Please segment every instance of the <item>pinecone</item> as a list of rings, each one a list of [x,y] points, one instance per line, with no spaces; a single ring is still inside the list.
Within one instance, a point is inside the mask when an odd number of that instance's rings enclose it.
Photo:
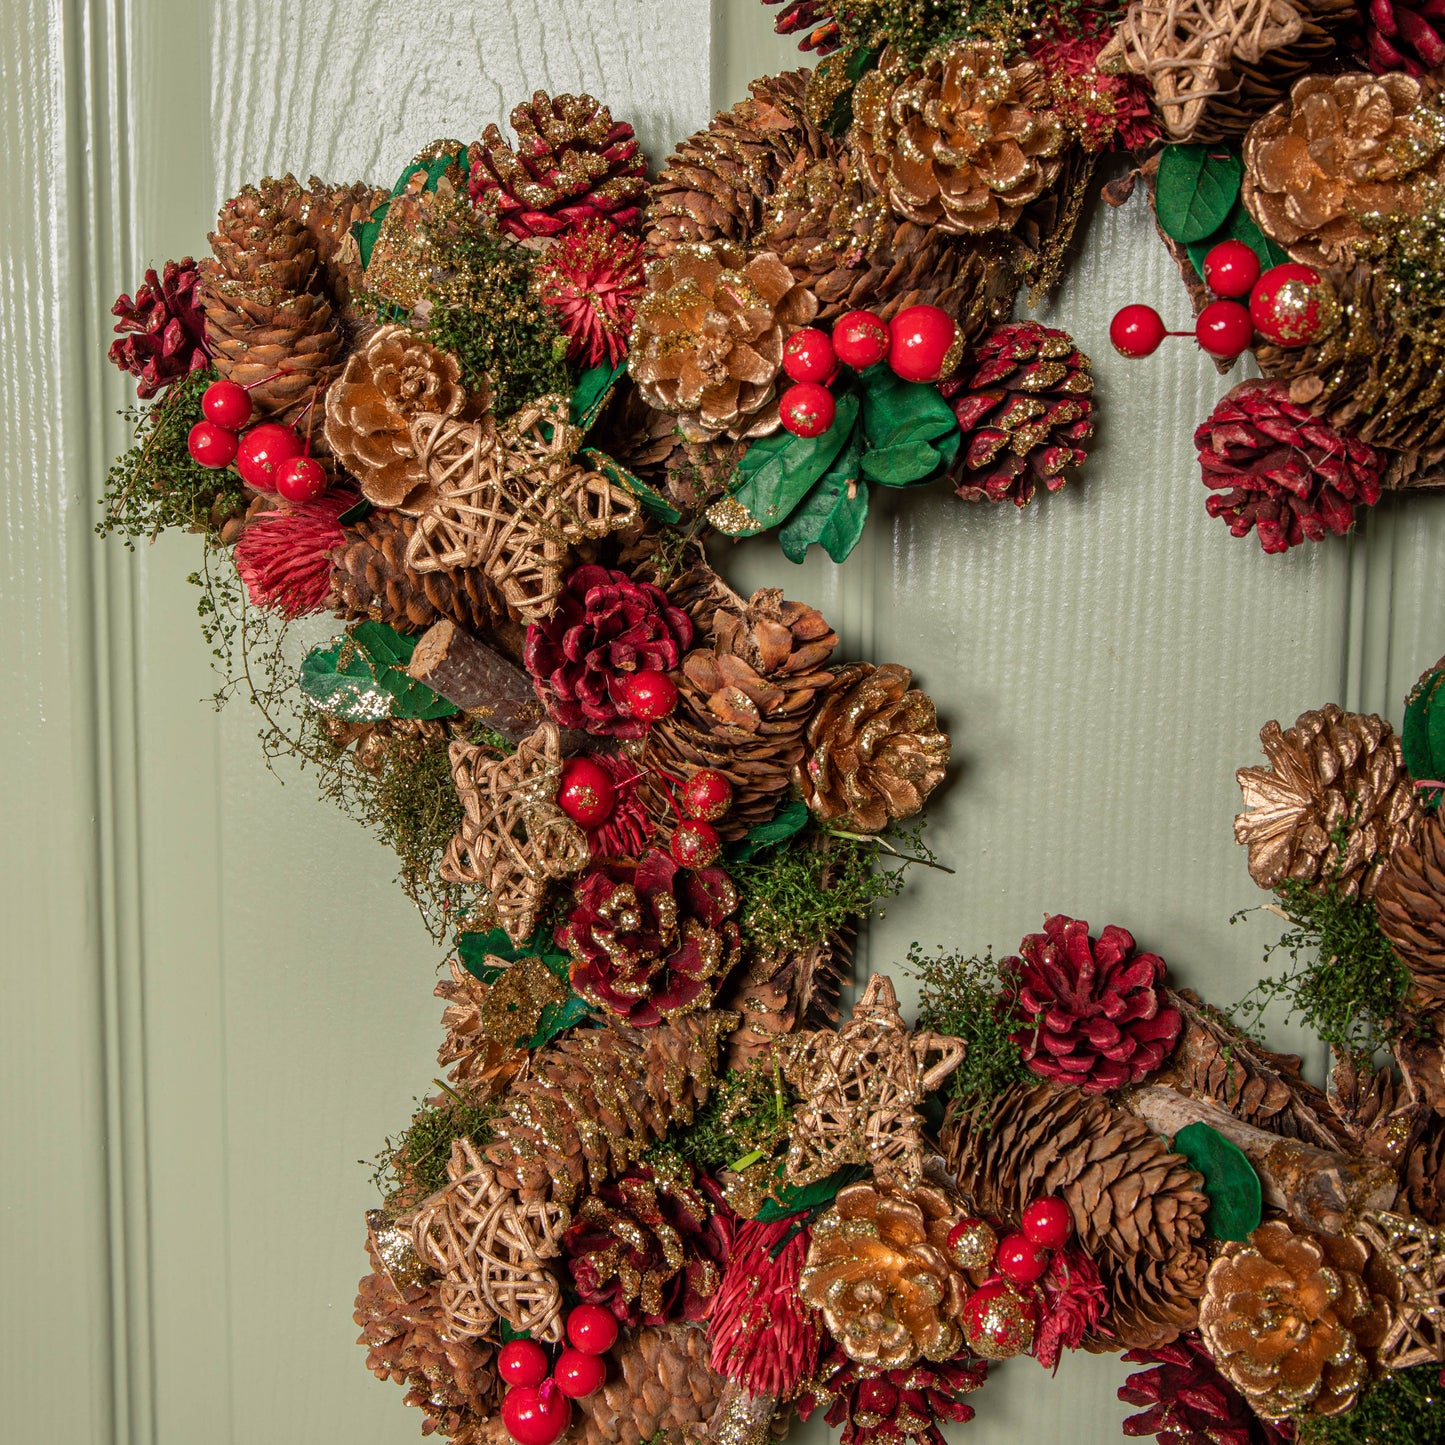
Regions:
[[[858,1365],[836,1347],[824,1363],[814,1389],[804,1392],[797,1401],[800,1418],[807,1421],[817,1409],[826,1404],[826,1424],[843,1427],[839,1445],[946,1445],[938,1426],[940,1422],[967,1423],[976,1413],[963,1397],[984,1385],[988,1367],[986,1362],[964,1357],[942,1362],[920,1361],[907,1368],[878,1372]]]
[[[617,1025],[567,1036],[532,1055],[531,1075],[513,1086],[495,1126],[495,1141],[485,1150],[503,1184],[519,1191],[524,1200],[555,1198],[568,1205],[581,1192],[594,1192],[610,1174],[621,1172],[676,1123],[688,1123],[714,1086],[720,1041],[736,1024],[736,1016],[716,1008],[640,1031]]]
[[[784,601],[781,589],[761,589],[741,608],[721,607],[714,614],[711,644],[696,648],[684,657],[678,705],[672,715],[653,725],[637,753],[643,763],[686,778],[701,768],[714,768],[727,776],[735,794],[732,808],[716,826],[724,840],[737,840],[752,826],[771,817],[786,793],[795,767],[805,755],[804,732],[819,692],[833,680],[824,668],[838,640],[819,612],[803,603]],[[668,805],[655,781],[640,785],[657,818],[668,816]]]
[[[1356,506],[1370,506],[1379,500],[1386,459],[1374,446],[1338,431],[1290,399],[1286,389],[1275,382],[1250,380],[1233,387],[1194,433],[1204,484],[1215,492],[1205,503],[1209,516],[1225,518],[1233,536],[1242,537],[1255,528],[1265,553],[1280,553],[1304,541],[1345,534],[1355,524]]]
[[[798,1296],[821,1312],[827,1329],[850,1359],[873,1368],[900,1370],[922,1358],[945,1360],[958,1353],[964,1341],[958,1322],[967,1283],[948,1251],[947,1235],[963,1213],[943,1190],[933,1186],[893,1187],[875,1181],[848,1185],[812,1227],[812,1240],[798,1285]]]
[[[610,1354],[609,1380],[594,1394],[575,1402],[578,1417],[567,1439],[577,1445],[650,1445],[659,1434],[673,1442],[686,1427],[709,1422],[725,1383],[710,1367],[708,1339],[704,1330],[684,1324],[658,1328],[645,1328],[621,1341]]]
[[[1198,1317],[1201,1335],[1218,1368],[1263,1419],[1280,1420],[1301,1414],[1338,1415],[1351,1408],[1368,1376],[1368,1367],[1352,1332],[1352,1324],[1373,1307],[1362,1273],[1368,1254],[1359,1242],[1295,1232],[1284,1221],[1271,1221],[1257,1228],[1247,1242],[1227,1242],[1210,1270]]]
[[[439,982],[433,993],[447,1002],[441,1019],[446,1035],[438,1051],[438,1064],[450,1069],[449,1076],[458,1091],[472,1098],[485,1098],[499,1093],[528,1064],[527,1050],[507,1046],[494,1038],[485,1026],[487,1013],[486,996],[490,987],[462,967],[455,957],[450,960],[451,979]]]
[[[1411,197],[1410,188],[1445,175],[1445,116],[1424,102],[1421,82],[1398,72],[1380,76],[1348,70],[1338,75],[1309,75],[1295,84],[1288,100],[1253,125],[1244,142],[1242,200],[1264,233],[1300,259],[1328,262],[1347,261],[1366,233],[1361,217],[1418,208],[1420,199]]]
[[[888,63],[867,74],[855,89],[852,141],[874,184],[901,217],[963,236],[1012,229],[1029,203],[1037,200],[1056,177],[1066,141],[1064,127],[1049,107],[1043,76],[1032,60],[1006,65],[1001,51],[987,43],[956,41],[932,51],[918,72],[907,73]]]
[[[1412,4],[1400,0],[1361,0],[1359,6],[1361,33],[1359,37],[1369,68],[1378,74],[1399,70],[1410,76],[1421,76],[1445,64],[1445,9],[1440,0],[1413,0]]]
[[[844,976],[852,971],[849,940],[836,936],[819,943],[787,948],[746,950],[744,965],[732,973],[716,997],[719,1005],[739,1015],[740,1024],[727,1041],[726,1068],[740,1069],[769,1053],[779,1036],[803,1028],[837,1023],[839,992]]]
[[[646,189],[646,163],[631,125],[614,121],[608,108],[589,95],[549,95],[537,90],[530,101],[519,104],[511,111],[510,122],[519,142],[515,151],[507,145],[495,123],[469,148],[469,188],[474,204],[495,206],[502,231],[520,240],[555,236],[578,224],[602,217],[625,229],[638,222]]]
[[[761,437],[776,431],[780,424],[777,387],[786,337],[816,318],[817,302],[772,252],[748,253],[732,244],[681,245],[649,269],[648,290],[635,312],[630,369],[648,403],[679,416],[683,432],[695,440],[708,440],[725,434],[736,439]]]
[[[1202,1242],[1208,1202],[1199,1176],[1139,1119],[1113,1107],[1106,1098],[1046,1085],[1016,1085],[989,1105],[986,1119],[975,1121],[952,1108],[944,1126],[943,1145],[947,1162],[976,1213],[994,1219],[1018,1220],[1025,1204],[1043,1195],[1059,1195],[1069,1205],[1082,1248],[1093,1258],[1110,1292],[1109,1327],[1116,1340],[1086,1340],[1086,1348],[1153,1348],[1193,1328],[1209,1262]]]
[[[795,766],[793,778],[809,808],[820,818],[855,831],[879,832],[896,820],[916,815],[944,775],[950,754],[950,738],[938,728],[935,706],[929,695],[911,687],[911,670],[896,664],[875,665],[859,662],[842,667],[834,676],[806,729],[807,754]]]
[[[784,4],[785,8],[778,16],[773,27],[778,35],[791,35],[802,31],[806,32],[798,43],[800,50],[815,52],[822,57],[837,49],[841,42],[839,23],[835,17],[839,7],[835,0],[762,0],[766,5]]]
[[[1398,848],[1379,871],[1374,898],[1377,917],[1381,928],[1410,972],[1414,983],[1413,1003],[1424,1010],[1445,1009],[1445,819],[1437,812],[1427,817],[1412,840]]]
[[[1038,483],[1055,492],[1066,483],[1065,470],[1086,460],[1085,444],[1093,434],[1091,361],[1076,348],[1069,334],[1030,321],[1000,325],[985,336],[959,371],[939,388],[958,418],[963,444],[951,475],[958,493],[964,500],[997,502],[1007,498],[1022,508],[1032,499]]]
[[[1434,1225],[1445,1225],[1445,1117],[1433,1113],[1410,1152],[1403,1171],[1404,1185],[1404,1200],[1411,1213]]]
[[[287,217],[299,221],[306,229],[317,256],[318,281],[337,312],[347,323],[349,332],[354,332],[363,320],[356,310],[356,297],[363,289],[363,271],[359,248],[350,233],[353,225],[369,220],[372,212],[389,199],[389,192],[360,181],[351,185],[330,185],[312,175],[306,188],[288,174],[279,184],[286,194],[281,206]]]
[[[1248,849],[1249,874],[1260,888],[1273,889],[1289,878],[1320,892],[1335,889],[1342,898],[1373,897],[1381,870],[1395,850],[1415,838],[1422,816],[1402,760],[1400,744],[1388,722],[1378,716],[1347,713],[1333,704],[1300,715],[1293,727],[1283,730],[1272,720],[1259,735],[1269,766],[1238,769],[1236,776],[1247,809],[1235,819],[1235,841]]]
[[[179,262],[167,260],[160,275],[153,269],[148,269],[134,297],[123,293],[112,306],[110,313],[119,319],[114,329],[118,337],[111,345],[107,355],[112,363],[137,378],[137,397],[147,401],[175,379],[209,365],[204,319],[196,293],[199,275],[195,261],[188,256]]]

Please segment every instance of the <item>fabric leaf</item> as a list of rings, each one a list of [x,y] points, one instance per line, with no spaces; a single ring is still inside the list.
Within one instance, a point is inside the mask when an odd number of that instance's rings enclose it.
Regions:
[[[804,1186],[784,1185],[778,1192],[779,1198],[767,1200],[753,1217],[760,1222],[776,1222],[802,1212],[819,1212],[830,1204],[841,1189],[861,1178],[867,1171],[860,1166],[846,1165],[825,1178]]]
[[[746,862],[759,852],[786,841],[799,833],[808,822],[810,815],[807,805],[798,799],[786,804],[770,821],[754,825],[729,854],[730,860],[737,863]]]
[[[460,710],[425,684],[411,678],[405,671],[417,641],[382,623],[367,621],[357,624],[348,635],[313,649],[301,663],[299,682],[303,694],[325,715],[344,721],[376,721],[383,718],[438,719],[454,715]]]
[[[626,468],[601,451],[591,447],[582,449],[582,455],[588,459],[594,468],[615,484],[634,495],[648,515],[661,522],[674,525],[681,520],[682,514],[658,492]]]
[[[1445,760],[1445,699],[1437,708],[1436,701],[1445,680],[1445,668],[1428,673],[1412,690],[1408,698],[1401,734],[1401,745],[1406,768],[1416,781],[1439,780]],[[1417,796],[1422,805],[1429,808],[1439,807],[1442,796],[1440,789],[1420,789]]]
[[[1262,1189],[1260,1179],[1248,1159],[1238,1147],[1213,1128],[1201,1122],[1187,1125],[1174,1138],[1173,1149],[1204,1177],[1204,1190],[1210,1202],[1206,1225],[1212,1236],[1220,1240],[1244,1241],[1260,1224],[1262,1213]]]
[[[1212,248],[1223,240],[1230,239],[1242,241],[1252,249],[1259,258],[1262,271],[1290,260],[1289,253],[1269,239],[1259,228],[1240,196],[1235,202],[1223,226],[1205,239],[1187,244],[1186,249],[1195,270],[1202,280],[1204,259]]]
[[[609,398],[618,379],[626,371],[627,363],[625,359],[614,365],[600,364],[589,369],[581,375],[570,399],[569,414],[571,424],[585,431],[591,429]]]
[[[860,445],[856,430],[828,472],[810,492],[779,533],[779,542],[785,556],[792,562],[802,563],[810,544],[820,543],[833,561],[842,562],[860,539],[866,521],[869,501],[866,486],[860,484]]]
[[[1239,154],[1216,145],[1170,145],[1163,150],[1155,182],[1155,208],[1160,227],[1171,238],[1182,243],[1197,242],[1214,235],[1225,224],[1238,197],[1244,169]]]

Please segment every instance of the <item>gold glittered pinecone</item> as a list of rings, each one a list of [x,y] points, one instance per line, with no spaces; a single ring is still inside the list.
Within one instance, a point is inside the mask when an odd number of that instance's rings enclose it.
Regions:
[[[286,215],[304,225],[316,251],[319,285],[351,332],[355,331],[362,319],[354,300],[363,287],[363,269],[358,245],[350,233],[354,224],[368,221],[373,211],[389,199],[388,191],[360,182],[351,185],[329,184],[312,175],[305,188],[289,174],[280,183],[288,193],[281,207]]]
[[[1203,1245],[1208,1202],[1201,1177],[1138,1118],[1115,1107],[1106,1097],[1052,1086],[1019,1084],[989,1104],[986,1118],[976,1121],[952,1108],[942,1131],[944,1154],[975,1214],[1015,1222],[1028,1202],[1044,1195],[1058,1195],[1068,1204],[1081,1245],[1093,1259],[1110,1293],[1109,1327],[1115,1339],[1086,1341],[1089,1349],[1148,1348],[1170,1342],[1194,1327],[1210,1259]]]
[[[1057,176],[1066,142],[1064,126],[1050,108],[1043,75],[1031,60],[1007,64],[1001,51],[988,42],[956,41],[933,50],[916,71],[905,71],[887,57],[855,89],[852,144],[867,167],[873,184],[906,219],[970,237],[1012,228],[1028,205],[1038,199]]]
[[[1431,1011],[1445,1008],[1445,821],[1437,811],[1424,821],[1413,840],[1396,849],[1379,873],[1374,898],[1379,925],[1412,975],[1414,1004]]]
[[[1288,730],[1271,720],[1259,734],[1269,764],[1236,771],[1246,810],[1235,819],[1235,840],[1248,849],[1249,874],[1260,888],[1271,889],[1290,879],[1322,892],[1333,889],[1343,898],[1373,897],[1379,873],[1393,852],[1413,838],[1422,819],[1411,781],[1404,767],[1399,740],[1388,722],[1378,716],[1347,713],[1334,704],[1302,714]]]
[[[579,1445],[649,1445],[660,1434],[669,1442],[682,1439],[682,1430],[710,1421],[726,1382],[709,1365],[710,1347],[705,1330],[688,1324],[644,1329],[626,1335],[609,1354],[608,1380],[598,1391],[576,1402],[577,1420],[566,1439]]]
[[[892,822],[918,813],[945,773],[950,754],[949,736],[938,728],[935,705],[927,694],[911,687],[912,671],[900,665],[859,662],[842,667],[834,676],[806,729],[807,753],[794,770],[794,780],[810,810],[821,819],[855,831],[880,832]]]
[[[1421,198],[1411,196],[1411,187],[1445,172],[1445,115],[1423,99],[1422,82],[1398,71],[1377,75],[1357,70],[1333,75],[1309,75],[1295,84],[1287,101],[1253,124],[1244,142],[1245,173],[1241,193],[1246,206],[1265,234],[1303,260],[1331,262],[1346,260],[1367,233],[1361,217],[1417,208]]]
[[[733,805],[715,827],[730,842],[772,815],[787,794],[793,772],[805,755],[805,730],[821,691],[833,680],[825,668],[838,638],[814,607],[784,599],[780,589],[760,589],[749,601],[714,611],[710,640],[684,656],[676,711],[652,726],[637,755],[643,762],[685,779],[704,767],[721,771],[733,786]],[[665,819],[670,809],[658,783],[646,776],[638,788],[656,818]]]
[[[456,1090],[472,1099],[488,1098],[502,1091],[528,1064],[527,1050],[510,1046],[497,1038],[490,1024],[487,996],[491,988],[452,959],[450,963],[451,978],[440,981],[433,993],[447,1003],[442,1016],[445,1037],[438,1051],[438,1063],[445,1068]]]
[[[609,1175],[622,1171],[675,1123],[688,1123],[713,1088],[721,1040],[736,1026],[736,1015],[715,1008],[638,1031],[616,1024],[567,1036],[532,1055],[530,1074],[511,1087],[486,1154],[503,1186],[517,1190],[525,1201],[548,1200],[567,1205]]]
[[[649,404],[678,416],[683,432],[697,441],[722,436],[755,438],[775,432],[780,424],[777,384],[787,337],[816,318],[817,301],[776,256],[768,252],[749,253],[731,243],[681,245],[648,269],[648,290],[637,307],[631,341],[630,372]]]
[[[1221,1372],[1263,1419],[1280,1420],[1298,1414],[1337,1415],[1351,1408],[1369,1375],[1367,1362],[1353,1331],[1375,1307],[1362,1275],[1369,1255],[1360,1242],[1295,1232],[1288,1223],[1277,1220],[1263,1223],[1247,1240],[1226,1243],[1210,1270],[1199,1313],[1199,1332]]]
[[[832,1206],[814,1223],[807,1255],[798,1283],[799,1298],[821,1312],[827,1328],[851,1360],[879,1370],[904,1369],[920,1359],[946,1360],[958,1352],[964,1341],[958,1321],[968,1281],[952,1260],[947,1243],[948,1232],[964,1213],[958,1202],[936,1186],[895,1187],[872,1181],[850,1185],[839,1192]]]

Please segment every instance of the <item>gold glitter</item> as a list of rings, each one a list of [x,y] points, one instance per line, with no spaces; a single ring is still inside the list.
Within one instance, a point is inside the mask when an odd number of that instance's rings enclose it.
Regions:
[[[718,531],[728,535],[741,536],[761,530],[763,525],[745,505],[732,496],[720,500],[709,507],[706,514],[708,520]]]

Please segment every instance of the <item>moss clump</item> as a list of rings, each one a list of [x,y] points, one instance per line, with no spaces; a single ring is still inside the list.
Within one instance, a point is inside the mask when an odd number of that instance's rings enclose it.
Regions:
[[[393,1216],[405,1212],[449,1183],[447,1165],[454,1141],[465,1138],[481,1149],[491,1136],[491,1124],[500,1106],[496,1099],[474,1104],[441,1084],[443,1092],[425,1101],[416,1100],[419,1109],[408,1126],[397,1138],[389,1138],[373,1162],[373,1181],[384,1198],[387,1211]]]
[[[1020,50],[1024,41],[1046,21],[1067,30],[1067,17],[1086,10],[1089,16],[1101,19],[1119,14],[1121,7],[1111,3],[1085,5],[1084,0],[1050,0],[1046,6],[1039,0],[851,0],[845,7],[833,6],[843,39],[850,44],[876,46],[885,41],[911,60],[919,60],[935,46],[962,37],[982,38],[1001,43],[1008,54]]]
[[[787,1138],[795,1095],[785,1083],[775,1063],[759,1059],[739,1070],[728,1071],[690,1125],[672,1130],[658,1150],[679,1157],[702,1171],[712,1171],[733,1165],[750,1154],[769,1158]]]
[[[1439,1365],[1427,1364],[1391,1373],[1364,1395],[1352,1411],[1337,1417],[1305,1416],[1298,1425],[1299,1445],[1422,1445],[1426,1442],[1445,1440],[1445,1389],[1441,1389]]]

